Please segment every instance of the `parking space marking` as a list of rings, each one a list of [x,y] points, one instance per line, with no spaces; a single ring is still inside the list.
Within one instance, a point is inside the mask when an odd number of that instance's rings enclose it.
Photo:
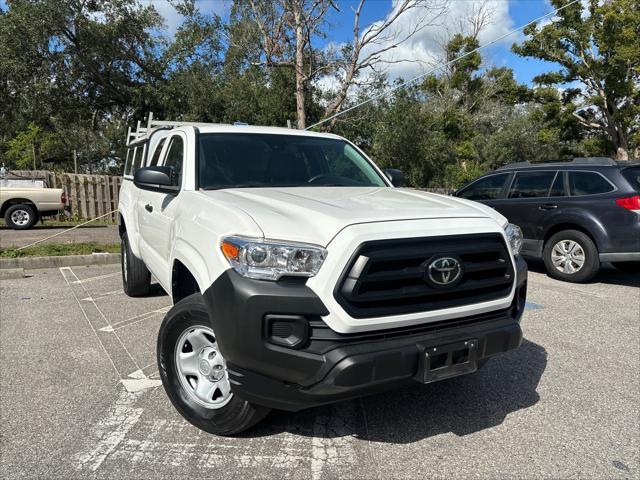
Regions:
[[[112,277],[119,275],[121,275],[121,272],[117,271],[119,272],[115,272],[94,277],[84,278],[86,279],[79,279],[76,275],[76,280],[72,282],[75,284],[82,284],[97,280],[100,280]],[[61,267],[62,270],[62,268],[71,270],[71,268],[69,267]]]
[[[545,308],[541,305],[533,302],[527,301],[525,304],[525,310],[533,310],[542,309]]]
[[[134,405],[140,393],[133,393],[123,390],[120,394],[117,401],[109,411],[106,417],[97,424],[93,432],[96,439],[95,447],[88,451],[80,453],[77,457],[76,469],[80,470],[88,466],[92,471],[96,471],[102,464],[107,457],[115,451],[131,429],[139,420],[143,412],[143,408],[135,408]]]
[[[122,289],[111,291],[95,297],[90,296],[82,299],[84,301],[93,301],[102,299],[111,296],[119,294],[123,294],[125,292]]]
[[[115,323],[111,324],[112,329],[119,329],[139,322],[147,319],[152,318],[167,312],[172,306],[167,306],[159,309],[143,313]]]
[[[151,388],[159,385],[159,381],[155,379],[149,379],[140,367],[132,355],[96,303],[88,294],[87,290],[70,267],[60,267],[60,272],[70,288],[85,318],[89,324],[101,345],[103,350],[113,366],[122,384],[128,392],[136,392],[147,388]],[[99,278],[104,279],[112,275],[104,275],[91,278],[95,279]]]

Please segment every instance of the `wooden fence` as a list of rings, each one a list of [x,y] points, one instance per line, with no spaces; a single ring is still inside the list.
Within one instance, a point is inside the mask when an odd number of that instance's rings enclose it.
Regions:
[[[24,178],[43,179],[46,187],[55,188],[62,188],[65,192],[72,217],[84,219],[92,219],[117,210],[119,198],[119,192],[123,177],[117,176],[59,173],[43,170],[33,171],[11,171],[8,178]],[[117,212],[110,214],[100,220],[116,222],[117,218]]]

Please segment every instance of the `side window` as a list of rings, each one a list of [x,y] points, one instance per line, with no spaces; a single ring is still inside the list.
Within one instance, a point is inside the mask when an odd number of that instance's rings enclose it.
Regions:
[[[479,180],[475,182],[463,190],[458,195],[459,197],[474,200],[488,200],[500,198],[503,189],[509,175],[508,173],[504,173],[490,176]]]
[[[531,172],[518,172],[516,175],[509,192],[508,198],[526,198],[547,197],[556,173],[555,171],[533,171]]]
[[[548,196],[553,197],[564,196],[566,195],[565,191],[564,172],[562,171],[558,171]]]
[[[577,196],[598,194],[611,192],[615,189],[609,182],[598,173],[594,172],[570,171],[568,175],[569,190],[571,196]]]
[[[145,146],[139,146],[134,149],[133,159],[133,163],[130,175],[134,175],[137,170],[141,167],[142,163],[143,155]]]
[[[169,145],[167,154],[165,158],[164,165],[174,167],[175,174],[177,175],[177,179],[178,185],[181,185],[184,153],[184,142],[181,136],[176,135],[172,137]]]
[[[125,176],[133,174],[131,172],[132,163],[134,152],[132,149],[127,149],[127,150],[124,169],[124,174]]]
[[[154,151],[153,155],[149,164],[149,166],[156,165],[158,165],[159,158],[163,148],[166,138],[162,138],[158,143]]]

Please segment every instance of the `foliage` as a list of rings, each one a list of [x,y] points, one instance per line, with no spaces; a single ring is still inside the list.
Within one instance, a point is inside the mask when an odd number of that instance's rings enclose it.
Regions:
[[[582,126],[600,135],[605,135],[610,145],[610,153],[622,160],[628,160],[631,149],[640,148],[640,45],[637,38],[640,33],[640,5],[637,0],[613,0],[609,1],[589,0],[585,10],[581,1],[560,11],[558,20],[542,26],[533,24],[523,31],[528,37],[522,44],[512,46],[515,53],[553,62],[561,66],[559,70],[541,74],[535,79],[538,83],[550,85],[580,82],[584,90],[581,96],[582,109],[575,112]],[[552,5],[557,8],[567,4],[570,0],[552,0]]]
[[[95,253],[120,253],[120,244],[100,244],[93,242],[88,243],[44,244],[26,248],[19,250],[15,248],[0,248],[0,257],[16,258],[23,257],[56,256],[79,255],[85,255]]]
[[[333,9],[337,4],[328,0],[284,2],[235,0],[227,19],[201,13],[195,0],[172,0],[184,20],[170,38],[153,3],[136,0],[9,0],[0,6],[0,160],[10,168],[39,168],[74,171],[74,155],[79,172],[120,174],[123,167],[125,130],[152,110],[157,118],[229,123],[240,120],[252,124],[284,126],[289,122],[310,124],[382,92],[390,86],[381,68],[371,68],[371,62],[383,62],[375,28],[359,24],[363,2],[354,11],[355,38],[334,50],[316,48],[319,39],[329,40],[330,30],[320,9]],[[557,22],[528,27],[525,41],[513,47],[517,53],[554,62],[532,87],[517,82],[511,69],[487,65],[477,51],[417,84],[387,95],[322,126],[352,140],[383,167],[402,168],[412,186],[457,187],[480,173],[510,162],[551,160],[568,156],[614,154],[621,158],[638,156],[640,105],[638,94],[640,79],[639,9],[636,0],[589,1],[587,11],[579,3],[560,12]],[[443,47],[442,59],[448,61],[475,50],[482,18],[471,36],[454,32]],[[434,21],[446,0],[421,0],[420,6],[431,8],[425,22]],[[288,14],[297,12],[313,22],[303,25],[302,51],[297,51],[297,21]],[[417,32],[398,32],[390,24],[379,35],[391,35],[387,42],[399,43]],[[416,14],[412,1],[394,2],[396,14],[405,8]],[[336,89],[321,89],[319,79],[335,79]],[[552,0],[557,7],[569,0]],[[277,24],[286,29],[278,34]]]

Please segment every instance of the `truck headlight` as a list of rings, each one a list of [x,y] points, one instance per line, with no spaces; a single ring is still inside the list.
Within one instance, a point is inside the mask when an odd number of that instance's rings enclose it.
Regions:
[[[523,238],[522,229],[521,231],[520,227],[514,224],[508,223],[504,228],[506,236],[508,240],[511,247],[512,252],[514,256],[519,254],[521,250]]]
[[[300,276],[311,277],[317,274],[327,255],[326,249],[315,245],[278,242],[260,239],[252,239],[235,236],[231,236],[223,239],[220,246],[222,252],[236,272],[248,278],[267,280],[277,280],[283,276]]]

